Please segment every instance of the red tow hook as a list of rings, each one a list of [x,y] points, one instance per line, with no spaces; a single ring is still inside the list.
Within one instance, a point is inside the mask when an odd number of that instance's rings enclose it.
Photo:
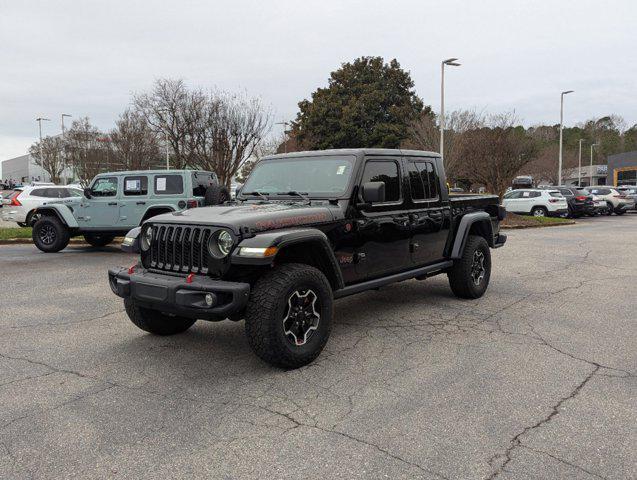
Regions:
[[[190,284],[191,283],[192,283],[194,277],[194,273],[190,273],[187,277],[186,279],[186,283]]]
[[[131,265],[128,269],[128,274],[131,275],[134,273],[135,269],[137,266],[137,264],[133,264],[135,265]]]

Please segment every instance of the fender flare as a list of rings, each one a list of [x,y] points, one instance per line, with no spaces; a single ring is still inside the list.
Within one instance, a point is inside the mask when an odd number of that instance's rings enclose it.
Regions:
[[[65,205],[53,204],[39,207],[33,211],[34,214],[49,215],[55,215],[64,225],[70,229],[77,229],[79,226],[71,210]]]
[[[493,228],[490,215],[487,212],[482,211],[465,214],[460,220],[451,252],[450,259],[460,259],[464,250],[471,226],[477,223],[484,223],[489,233],[487,240],[490,247],[494,247],[493,232]]]
[[[317,229],[311,228],[294,228],[260,233],[253,237],[245,239],[238,244],[231,256],[231,263],[238,265],[272,265],[275,261],[279,253],[288,247],[295,245],[312,243],[320,247],[326,261],[324,266],[330,270],[328,273],[334,278],[334,290],[339,289],[344,287],[344,283],[339,265],[335,256],[329,240],[325,233]],[[240,257],[239,252],[241,247],[253,247],[258,248],[277,247],[278,251],[275,256],[264,258],[260,258]]]
[[[149,211],[157,209],[158,210],[168,210],[168,212],[162,212],[164,213],[168,213],[177,211],[174,207],[173,205],[165,204],[161,205],[152,205],[147,208],[142,216],[142,220],[140,220],[140,226],[150,218],[153,218],[148,216],[147,216]]]

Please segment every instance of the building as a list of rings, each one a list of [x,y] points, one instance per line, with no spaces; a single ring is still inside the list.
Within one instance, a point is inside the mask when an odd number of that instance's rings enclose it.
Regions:
[[[50,177],[47,172],[43,170],[40,166],[36,165],[32,157],[29,154],[2,161],[2,166],[1,173],[3,181],[7,180],[11,180],[15,183],[28,183],[34,181],[41,181],[46,182],[50,181]]]
[[[608,156],[608,172],[607,177],[609,185],[637,185],[637,149],[636,151],[632,151]]]
[[[581,183],[579,186],[604,185],[608,184],[607,180],[608,172],[608,165],[582,165],[580,173]],[[565,169],[563,171],[563,184],[570,186],[578,186],[578,167]]]

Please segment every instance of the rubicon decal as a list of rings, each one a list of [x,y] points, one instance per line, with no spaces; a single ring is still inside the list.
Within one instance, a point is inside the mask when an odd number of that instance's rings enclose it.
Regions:
[[[317,213],[315,214],[302,215],[279,219],[270,219],[257,221],[255,225],[258,230],[265,230],[281,228],[304,224],[326,222],[330,217],[325,213]]]

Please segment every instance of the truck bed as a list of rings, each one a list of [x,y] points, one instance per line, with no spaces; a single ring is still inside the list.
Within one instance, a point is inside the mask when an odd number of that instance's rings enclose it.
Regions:
[[[500,198],[496,195],[467,194],[450,194],[449,199],[452,206],[468,207],[467,206],[478,208],[484,208],[491,205],[500,205]]]

